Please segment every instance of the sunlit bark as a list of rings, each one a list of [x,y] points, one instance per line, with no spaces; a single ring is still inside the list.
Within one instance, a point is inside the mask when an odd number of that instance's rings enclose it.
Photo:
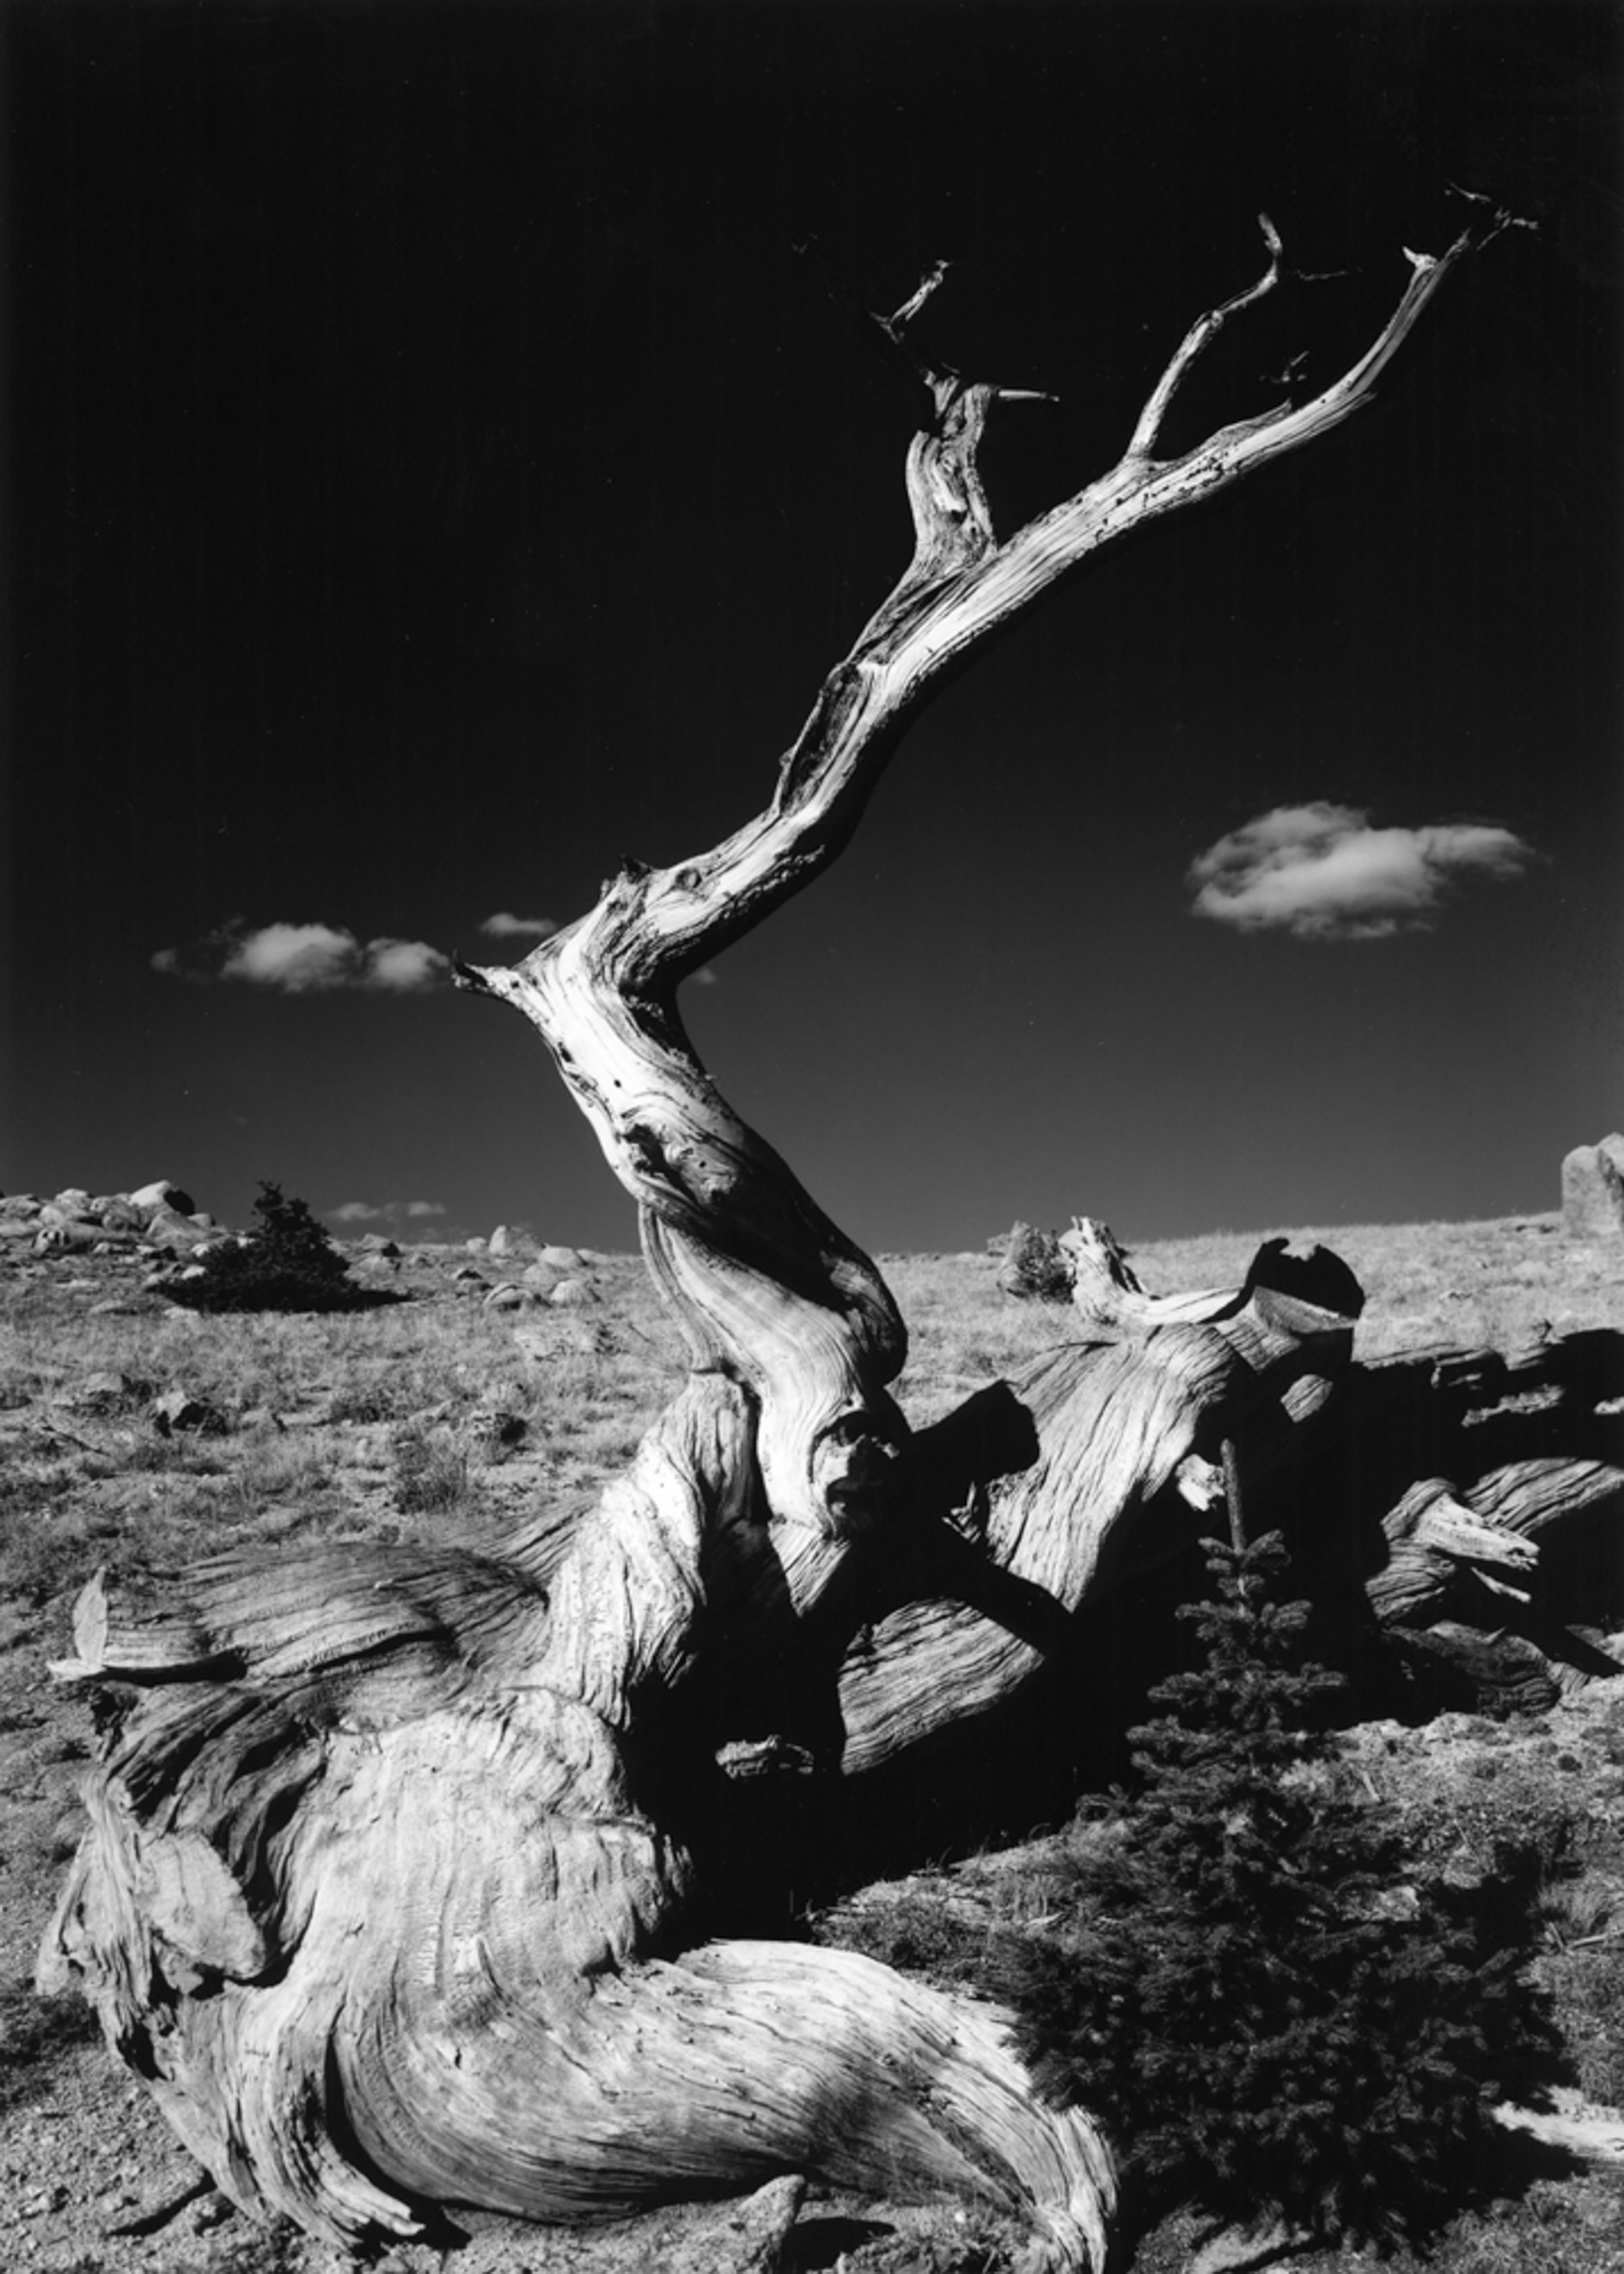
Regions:
[[[983,1730],[1067,1645],[1078,1613],[1190,1541],[1236,1472],[1256,1480],[1299,1460],[1348,1366],[1358,1293],[1344,1269],[1264,1252],[1243,1288],[1197,1299],[1147,1296],[1100,1235],[1077,1239],[1079,1339],[932,1430],[912,1433],[891,1391],[906,1353],[905,1328],[880,1272],[731,1108],[692,1051],[675,1005],[680,983],[820,873],[850,839],[883,764],[936,689],[1056,581],[1133,530],[1201,501],[1332,429],[1360,406],[1448,274],[1511,219],[1481,205],[1447,252],[1417,256],[1395,312],[1365,355],[1313,400],[1231,424],[1174,459],[1156,456],[1169,405],[1208,342],[1283,281],[1281,242],[1266,221],[1267,272],[1190,329],[1109,472],[1005,538],[995,532],[976,455],[1002,391],[920,357],[914,326],[941,272],[877,327],[923,382],[930,410],[907,456],[915,551],[899,583],[826,680],[762,810],[719,845],[658,870],[626,862],[590,911],[510,969],[461,970],[464,983],[515,1005],[537,1026],[640,1215],[650,1271],[689,1337],[695,1371],[595,1510],[574,1527],[536,1522],[482,1555],[353,1544],[271,1561],[229,1558],[159,1585],[134,1608],[86,1593],[65,1675],[102,1694],[109,1721],[85,1841],[46,1945],[47,1977],[83,1979],[109,2034],[229,2195],[342,2242],[433,2227],[444,2207],[471,2203],[547,2220],[613,2215],[667,2193],[748,2187],[786,2170],[893,2194],[960,2192],[1025,2216],[1037,2267],[1100,2264],[1113,2195],[1110,2158],[1087,2115],[1046,2106],[990,2010],[940,1995],[851,1954],[757,1941],[705,1942],[695,1831],[731,1780],[794,1768],[855,1784],[956,1732]],[[1483,1557],[1478,1502],[1463,1531],[1437,1500],[1391,1552]]]

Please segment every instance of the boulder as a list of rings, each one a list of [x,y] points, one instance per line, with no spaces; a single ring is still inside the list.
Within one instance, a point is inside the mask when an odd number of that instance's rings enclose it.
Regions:
[[[46,1221],[38,1227],[34,1245],[36,1253],[41,1254],[87,1252],[102,1243],[104,1237],[99,1226],[72,1221]]]
[[[183,1189],[166,1179],[158,1179],[121,1196],[134,1205],[149,1209],[166,1207],[182,1216],[190,1216],[197,1204]]]
[[[533,1291],[510,1281],[493,1286],[484,1299],[484,1306],[494,1310],[509,1312],[521,1311],[533,1306],[538,1299]]]
[[[551,1244],[543,1246],[539,1252],[538,1261],[562,1271],[575,1271],[581,1268],[584,1258],[573,1247]]]
[[[581,1278],[563,1278],[553,1287],[547,1299],[553,1306],[562,1308],[584,1306],[595,1300],[595,1291],[588,1282]]]
[[[138,1233],[144,1230],[150,1211],[118,1196],[93,1203],[94,1211],[106,1231]]]
[[[1561,1174],[1563,1231],[1570,1239],[1624,1239],[1624,1137],[1615,1133],[1602,1139],[1598,1144],[1577,1147],[1563,1159]]]
[[[364,1236],[359,1244],[362,1250],[368,1254],[388,1258],[400,1257],[402,1251],[398,1244],[387,1235],[370,1233]]]
[[[162,1435],[185,1431],[205,1434],[222,1434],[228,1427],[225,1416],[215,1407],[177,1388],[166,1392],[154,1400],[150,1409],[151,1418]]]
[[[203,1234],[188,1216],[160,1205],[155,1207],[145,1227],[142,1237],[150,1246],[165,1248],[175,1254],[190,1256],[203,1242]]]

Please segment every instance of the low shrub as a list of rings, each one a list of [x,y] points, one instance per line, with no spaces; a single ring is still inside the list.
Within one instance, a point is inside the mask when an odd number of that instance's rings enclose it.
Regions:
[[[256,1222],[245,1243],[214,1246],[200,1264],[198,1276],[177,1279],[165,1290],[171,1299],[204,1313],[261,1312],[334,1312],[368,1308],[394,1299],[387,1292],[362,1288],[351,1280],[348,1263],[303,1200],[284,1194],[274,1182],[262,1182],[253,1212]]]
[[[1274,1537],[1245,1548],[1212,1547],[1216,1599],[1186,1609],[1206,1646],[1206,1664],[1152,1692],[1162,1716],[1132,1733],[1141,1790],[1121,1811],[1121,1839],[1095,1848],[1042,1934],[1008,1939],[1001,1985],[1019,2010],[1023,2048],[1048,2089],[1100,2112],[1120,2144],[1151,2215],[1182,2202],[1240,2225],[1270,2218],[1314,2235],[1384,2246],[1434,2233],[1495,2165],[1491,2112],[1497,2101],[1536,2088],[1555,2050],[1547,2009],[1527,1971],[1533,1927],[1496,1886],[1424,1881],[1389,1813],[1356,1798],[1335,1771],[1333,1741],[1312,1728],[1320,1698],[1336,1681],[1302,1658],[1305,1607],[1274,1599],[1286,1558]]]
[[[467,1448],[446,1437],[408,1427],[398,1432],[394,1442],[395,1504],[402,1513],[415,1515],[444,1514],[461,1510],[469,1502],[472,1491]]]

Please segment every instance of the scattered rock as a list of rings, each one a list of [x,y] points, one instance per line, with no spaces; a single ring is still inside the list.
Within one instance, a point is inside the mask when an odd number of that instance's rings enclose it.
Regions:
[[[39,1212],[39,1221],[42,1225],[99,1229],[99,1218],[91,1211],[87,1199],[82,1204],[78,1195],[71,1193],[59,1196],[45,1203]]]
[[[226,1417],[215,1407],[178,1389],[166,1392],[154,1401],[149,1412],[161,1434],[168,1435],[179,1432],[196,1432],[201,1434],[222,1434],[228,1427]]]
[[[1561,1174],[1563,1230],[1568,1238],[1577,1239],[1617,1239],[1624,1235],[1624,1136],[1615,1133],[1602,1139],[1598,1144],[1576,1148],[1563,1159]]]
[[[595,1299],[595,1291],[587,1281],[578,1278],[564,1278],[553,1288],[547,1299],[553,1306],[559,1307],[575,1307],[588,1305]]]
[[[166,1179],[158,1179],[121,1196],[136,1208],[166,1208],[184,1216],[191,1215],[196,1206],[195,1201],[179,1186]]]
[[[533,1306],[538,1299],[533,1291],[510,1281],[501,1283],[492,1288],[484,1299],[484,1307],[501,1311],[521,1311]]]
[[[487,1243],[482,1237],[471,1236],[465,1240],[463,1244],[467,1252],[477,1254],[484,1254],[487,1252]]]
[[[558,1270],[575,1271],[582,1269],[584,1260],[581,1253],[573,1247],[549,1244],[540,1249],[538,1261]]]
[[[44,1220],[34,1239],[34,1252],[42,1254],[87,1252],[95,1247],[103,1236],[96,1224],[60,1219]]]
[[[1207,2240],[1189,2263],[1189,2274],[1252,2274],[1252,2270],[1279,2265],[1304,2250],[1308,2239],[1299,2233],[1275,2223],[1265,2223],[1254,2228],[1227,2226]]]
[[[529,1433],[529,1425],[525,1417],[505,1404],[482,1403],[470,1418],[470,1425],[472,1434],[488,1448],[511,1449],[524,1442]]]
[[[472,1265],[462,1265],[451,1274],[454,1285],[460,1284],[466,1289],[489,1284],[485,1276]]]
[[[393,1239],[382,1234],[372,1233],[364,1236],[358,1245],[366,1254],[387,1258],[398,1258],[402,1253],[400,1246]]]
[[[160,1205],[154,1208],[141,1236],[149,1246],[166,1249],[174,1254],[190,1255],[203,1243],[199,1229],[188,1216]]]

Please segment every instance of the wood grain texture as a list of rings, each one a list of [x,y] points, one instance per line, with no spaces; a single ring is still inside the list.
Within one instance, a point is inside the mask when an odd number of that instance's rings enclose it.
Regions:
[[[354,1546],[208,1564],[126,1605],[86,1591],[64,1675],[98,1692],[108,1723],[82,1846],[41,1954],[46,1982],[81,1981],[116,2051],[146,2078],[178,2132],[234,2200],[342,2244],[432,2229],[462,2204],[554,2221],[613,2215],[665,2195],[748,2189],[787,2171],[878,2189],[978,2195],[1027,2218],[1034,2270],[1103,2264],[1111,2160],[1087,2115],[1045,2106],[994,2014],[845,1953],[697,1936],[695,1825],[724,1774],[795,1757],[847,1785],[992,1718],[1064,1648],[1078,1610],[1184,1543],[1222,1493],[1222,1464],[1252,1479],[1302,1458],[1347,1367],[1358,1295],[1348,1273],[1296,1276],[1275,1257],[1215,1305],[1148,1299],[1118,1276],[1087,1332],[946,1428],[913,1434],[892,1397],[907,1336],[883,1276],[723,1098],[682,1030],[679,983],[822,872],[848,841],[890,755],[930,696],[1056,582],[1122,538],[1328,432],[1359,407],[1448,274],[1513,219],[1475,200],[1467,228],[1440,256],[1415,255],[1394,314],[1365,353],[1319,395],[1229,425],[1175,459],[1156,456],[1167,409],[1207,345],[1287,275],[1273,225],[1262,277],[1197,320],[1156,384],[1115,468],[1001,539],[977,468],[981,434],[1004,391],[921,356],[912,328],[940,269],[877,328],[922,385],[929,411],[906,463],[915,546],[901,578],[823,683],[763,809],[714,847],[659,870],[628,858],[591,908],[509,969],[458,968],[462,983],[519,1009],[539,1032],[639,1215],[649,1270],[687,1336],[695,1371],[595,1508],[572,1526],[540,1519],[483,1555]]]

